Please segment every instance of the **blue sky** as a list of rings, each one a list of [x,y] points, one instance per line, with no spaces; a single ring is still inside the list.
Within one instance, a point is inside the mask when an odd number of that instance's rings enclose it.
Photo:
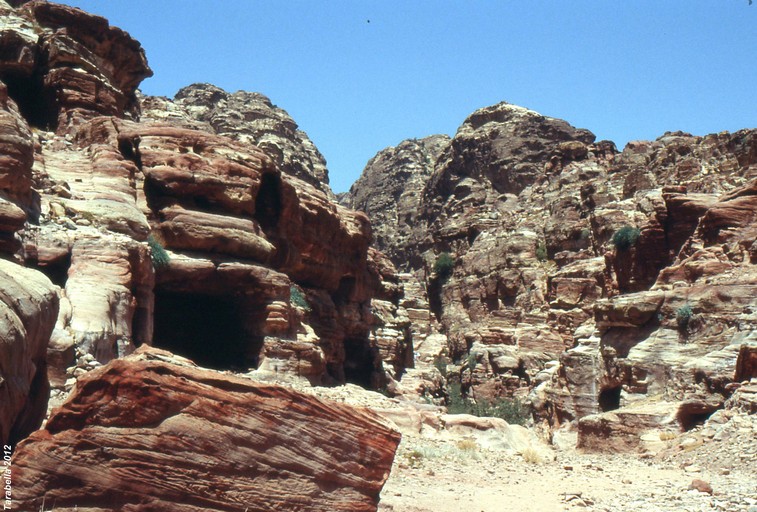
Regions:
[[[628,140],[652,139],[671,129],[698,134],[757,127],[757,7],[746,0],[503,1],[471,0],[224,0],[220,2],[194,0],[72,0],[64,2],[104,16],[142,42],[155,75],[140,86],[145,93],[172,97],[180,87],[196,82],[210,82],[226,89],[258,91],[289,112],[327,158],[333,190],[346,191],[375,152],[406,139],[438,133],[452,134],[474,109],[503,101],[518,104],[594,132],[598,139],[612,139],[621,150]]]

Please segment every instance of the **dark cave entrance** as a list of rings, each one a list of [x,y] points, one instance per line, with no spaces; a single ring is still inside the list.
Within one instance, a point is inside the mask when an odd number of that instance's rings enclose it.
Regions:
[[[368,389],[374,389],[380,386],[380,383],[376,382],[376,361],[378,357],[377,349],[370,346],[369,340],[355,339],[348,339],[344,341],[345,359],[343,364],[345,381],[362,387]]]
[[[134,163],[141,172],[143,169],[139,147],[140,139],[136,137],[132,139],[122,138],[118,139],[118,145],[119,151],[124,158]]]
[[[8,94],[17,104],[23,116],[30,126],[48,131],[57,128],[57,104],[54,91],[44,86],[43,75],[37,71],[31,75],[11,70],[1,74],[0,78],[7,86]]]
[[[68,271],[71,265],[71,254],[68,253],[63,256],[49,262],[43,265],[36,261],[30,260],[26,260],[26,266],[41,272],[54,284],[62,288],[65,288],[68,276]]]
[[[214,369],[246,369],[254,366],[255,361],[251,361],[249,355],[250,339],[245,330],[239,301],[232,297],[213,295],[164,292],[156,291],[155,297],[153,345],[165,349],[190,359],[202,366]]]
[[[618,386],[616,387],[606,388],[601,391],[598,398],[600,410],[606,412],[619,409],[620,405],[622,386]]]
[[[255,208],[254,217],[266,234],[269,234],[277,228],[280,218],[282,210],[281,187],[281,181],[279,176],[271,173],[267,173],[262,176],[260,187],[257,195],[255,199]]]
[[[682,430],[685,431],[689,431],[704,424],[707,419],[716,411],[722,408],[722,405],[718,405],[701,403],[684,403],[679,409],[677,415],[677,419]]]

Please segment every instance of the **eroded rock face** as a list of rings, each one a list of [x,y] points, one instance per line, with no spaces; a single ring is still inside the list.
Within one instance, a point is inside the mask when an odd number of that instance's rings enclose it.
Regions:
[[[632,142],[620,154],[610,141],[595,142],[591,133],[514,105],[500,104],[477,111],[467,119],[437,159],[419,201],[410,237],[396,229],[393,215],[373,214],[374,230],[399,233],[382,241],[402,252],[428,293],[428,302],[448,339],[448,352],[470,397],[484,397],[528,394],[539,418],[553,426],[597,413],[609,416],[583,424],[605,434],[624,422],[618,408],[638,404],[627,412],[636,433],[660,415],[643,413],[645,400],[672,403],[668,426],[685,429],[722,405],[736,371],[738,354],[754,346],[754,218],[753,191],[757,160],[757,131],[747,130],[696,137],[676,131],[651,142]],[[611,238],[625,226],[637,234],[628,248],[616,247]],[[351,197],[378,195],[367,176],[351,192]],[[434,267],[441,253],[452,256],[449,268]],[[386,195],[388,213],[397,211],[397,199]],[[618,429],[619,444],[631,435]]]
[[[251,510],[376,511],[380,491],[388,476],[400,436],[373,412],[323,400],[284,388],[201,369],[166,352],[142,348],[136,355],[115,361],[80,378],[74,394],[51,417],[44,428],[21,443],[13,457],[15,506],[25,510],[38,510],[44,501],[56,503],[56,510],[128,511],[133,510]]]
[[[40,426],[45,414],[49,392],[46,357],[47,345],[58,314],[58,299],[55,286],[39,272],[21,267],[14,263],[0,259],[0,404],[0,441],[4,444],[14,444]]]
[[[383,388],[391,371],[401,372],[409,335],[397,303],[401,294],[396,273],[390,262],[369,248],[372,233],[366,216],[332,202],[324,159],[288,114],[257,93],[228,93],[207,84],[184,88],[174,101],[141,97],[146,115],[141,119],[136,87],[150,71],[139,43],[103,19],[69,7],[32,0],[14,10],[3,2],[2,57],[0,64],[0,154],[4,164],[0,182],[0,250],[45,273],[61,290],[61,311],[49,346],[50,376],[57,387],[71,381],[73,369],[127,355],[141,345],[156,343],[216,368],[260,371],[260,376],[286,374],[316,383],[353,382]],[[301,304],[293,304],[293,292],[302,294]]]
[[[421,139],[405,140],[397,146],[384,149],[368,162],[359,179],[351,188],[350,192],[340,199],[341,203],[351,208],[365,212],[372,221],[375,246],[390,257],[396,266],[407,269],[413,266],[409,260],[414,256],[415,251],[407,248],[411,241],[418,216],[422,192],[431,176],[434,166],[441,152],[450,139],[445,135],[434,135]]]
[[[30,124],[39,128],[65,130],[94,115],[135,115],[139,109],[135,93],[137,85],[145,78],[152,75],[140,45],[125,32],[108,24],[107,20],[67,6],[40,1],[31,1],[14,10],[1,6],[3,18],[10,20],[0,35],[3,45],[3,57],[0,63],[0,77]]]
[[[202,129],[234,139],[245,144],[254,144],[263,150],[283,173],[294,176],[308,183],[334,199],[330,189],[326,161],[313,143],[286,111],[274,105],[267,97],[260,93],[241,91],[230,93],[210,84],[193,84],[178,91],[173,101],[163,98],[149,97],[143,98],[143,116],[155,119]]]

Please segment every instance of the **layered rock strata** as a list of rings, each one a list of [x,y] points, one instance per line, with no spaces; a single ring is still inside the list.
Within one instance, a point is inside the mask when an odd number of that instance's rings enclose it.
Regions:
[[[46,505],[62,511],[197,510],[376,511],[379,492],[388,476],[400,436],[374,413],[289,390],[199,368],[166,352],[150,348],[111,363],[80,378],[74,394],[51,417],[44,428],[21,443],[13,458],[14,481],[25,483],[14,487],[14,505],[24,510],[37,510]]]
[[[184,88],[174,103],[160,98],[142,98],[147,115],[141,119],[137,84],[151,73],[139,43],[103,19],[69,7],[33,1],[13,10],[3,3],[2,11],[9,21],[2,29],[3,52],[0,68],[0,144],[9,170],[0,181],[0,237],[6,252],[46,274],[60,289],[60,313],[49,347],[50,377],[60,386],[71,376],[64,371],[89,353],[99,364],[129,354],[139,345],[157,343],[215,368],[258,369],[261,377],[282,373],[317,383],[354,381],[374,388],[386,385],[384,362],[400,374],[408,340],[404,321],[398,311],[399,284],[391,263],[369,247],[371,232],[366,216],[333,203],[323,158],[290,117],[259,94],[227,93],[206,84]]]
[[[402,158],[385,162],[380,171],[369,166],[348,197],[370,197],[374,204],[387,204],[386,211],[414,212],[412,231],[382,240],[398,265],[409,265],[428,291],[429,305],[448,338],[448,353],[462,370],[463,385],[470,397],[486,398],[530,394],[539,419],[553,426],[598,413],[614,411],[616,419],[602,425],[632,425],[614,410],[636,404],[627,413],[647,424],[686,430],[722,405],[741,366],[739,354],[751,353],[754,346],[754,221],[753,190],[757,169],[757,132],[750,130],[697,137],[676,131],[651,142],[631,142],[621,153],[608,141],[595,142],[592,133],[504,102],[472,113],[433,163],[433,172],[421,171],[409,179],[425,186],[410,204],[400,203],[390,190],[403,190],[403,182],[372,188],[387,175],[407,168]],[[373,214],[376,232],[397,230],[394,216]],[[643,412],[645,404],[662,400],[669,404],[665,412]],[[611,240],[623,227],[633,240],[626,246]]]
[[[268,155],[282,172],[299,178],[325,193],[333,199],[333,194],[328,185],[329,181],[326,160],[306,134],[286,112],[261,93],[241,91],[230,93],[210,84],[194,84],[180,89],[172,100],[160,97],[146,97],[142,98],[143,116],[172,124],[196,128],[232,138],[242,143],[256,145]]]

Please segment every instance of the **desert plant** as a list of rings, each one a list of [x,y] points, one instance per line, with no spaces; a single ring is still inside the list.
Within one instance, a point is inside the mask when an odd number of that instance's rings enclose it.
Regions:
[[[536,257],[538,261],[542,262],[547,261],[548,257],[548,254],[546,245],[544,242],[540,242],[537,246],[536,251]]]
[[[311,312],[311,308],[304,295],[302,291],[296,286],[292,285],[290,288],[290,301],[293,305],[302,309],[307,312]]]
[[[450,253],[444,252],[439,254],[434,264],[433,269],[436,274],[441,277],[446,277],[450,275],[455,263],[454,257]]]
[[[676,309],[676,321],[679,329],[684,330],[687,328],[690,321],[693,315],[693,311],[690,305],[686,304]]]
[[[628,250],[628,249],[636,244],[640,235],[640,229],[631,226],[625,225],[616,231],[611,238],[611,243],[615,246],[617,250],[622,251]]]
[[[529,446],[523,450],[521,454],[525,462],[532,464],[540,464],[543,462],[543,458],[538,450],[531,446]]]
[[[481,399],[473,401],[462,396],[462,387],[459,381],[455,380],[448,380],[447,391],[447,409],[449,414],[468,414],[481,417],[494,417],[503,419],[510,424],[525,425],[528,421],[530,417],[530,412],[529,407],[516,398],[500,398],[492,400]]]
[[[167,267],[170,262],[170,257],[162,245],[153,235],[149,235],[147,241],[151,251],[151,258],[153,266],[156,270]]]
[[[492,400],[479,400],[473,405],[472,409],[476,416],[484,416],[501,418],[510,424],[525,425],[530,417],[530,411],[528,407],[516,398],[500,398]]]

